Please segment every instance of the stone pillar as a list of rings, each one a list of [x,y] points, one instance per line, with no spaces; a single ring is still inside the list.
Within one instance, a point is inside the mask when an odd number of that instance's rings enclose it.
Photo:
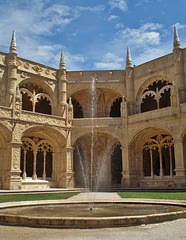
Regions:
[[[128,114],[131,115],[134,113],[134,85],[133,72],[133,68],[130,52],[129,48],[127,48],[126,66],[126,83],[127,99],[129,109],[128,110]]]
[[[66,167],[66,187],[69,188],[74,188],[74,179],[73,164],[73,148],[71,147],[66,147],[66,164],[67,162]]]
[[[133,152],[134,154],[134,146],[132,145],[121,146],[122,152],[122,177],[121,184],[122,186],[127,188],[130,187],[136,187],[139,185],[138,182],[138,173],[136,169],[135,168],[135,163],[131,161],[134,161]]]
[[[130,171],[130,147],[127,145],[121,147],[122,151],[122,174],[121,185],[125,187],[126,187],[126,188],[131,186]]]
[[[178,48],[179,49],[174,49],[174,66],[175,70],[174,79],[176,85],[178,89],[180,103],[183,103],[185,100],[185,86],[184,73],[183,56],[182,49]]]
[[[180,97],[180,103],[183,103],[185,100],[186,99],[185,94],[185,87],[184,70],[184,61],[183,50],[181,47],[181,45],[178,34],[176,27],[175,25],[174,28],[174,41],[173,45],[174,63],[174,69],[175,67],[174,74],[174,80],[178,89],[179,99]]]
[[[122,125],[125,126],[128,124],[128,108],[127,103],[124,98],[124,96],[123,96],[121,104],[121,117]]]
[[[22,142],[11,142],[11,162],[10,179],[10,185],[9,189],[12,190],[20,190],[22,188],[22,184],[20,174],[21,174],[20,165],[20,157],[21,147]]]
[[[177,139],[175,140],[174,141],[175,160],[175,166],[176,166],[175,170],[176,174],[175,179],[175,185],[178,187],[186,187],[186,159],[184,159],[184,143],[183,139]]]

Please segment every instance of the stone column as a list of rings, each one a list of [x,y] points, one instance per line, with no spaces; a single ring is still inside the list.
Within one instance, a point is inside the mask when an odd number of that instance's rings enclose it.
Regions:
[[[22,142],[11,142],[11,162],[10,179],[10,185],[9,189],[12,190],[18,190],[22,188],[21,178],[20,176],[21,172],[20,167],[20,158],[21,146]]]
[[[42,179],[45,180],[46,180],[46,156],[47,152],[45,150],[43,153],[43,172]]]
[[[37,151],[36,150],[32,153],[34,154],[33,167],[33,173],[32,178],[33,180],[37,180],[36,167],[36,163]]]
[[[73,164],[73,148],[71,147],[66,147],[66,187],[69,188],[73,188],[74,186],[74,179]]]
[[[179,93],[180,101],[180,103],[183,103],[185,99],[185,87],[184,70],[184,61],[183,50],[181,47],[181,45],[178,34],[176,27],[175,25],[174,28],[174,41],[173,45],[174,63],[174,69],[175,67],[174,74],[174,80],[178,89]]]
[[[175,181],[176,186],[181,187],[186,187],[186,159],[184,159],[184,145],[183,147],[184,142],[183,139],[175,139],[174,142],[175,160],[175,167],[176,165],[175,172],[176,172]]]
[[[135,171],[135,162],[131,162],[135,160],[134,159],[133,154],[135,150],[133,145],[126,145],[121,147],[122,151],[122,175],[121,184],[122,186],[127,188],[128,187],[137,187],[138,185],[138,173],[136,169]]]
[[[127,145],[121,147],[122,151],[122,174],[121,185],[125,187],[129,187],[131,186],[130,171],[130,147]]]

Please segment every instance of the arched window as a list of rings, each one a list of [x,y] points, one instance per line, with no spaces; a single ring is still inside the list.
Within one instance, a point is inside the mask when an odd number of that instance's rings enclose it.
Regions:
[[[112,180],[112,184],[121,184],[121,180],[122,174],[121,176],[122,168],[122,157],[121,144],[118,143],[113,146],[113,150],[111,156],[111,170]]]
[[[143,146],[142,154],[143,156],[143,169],[144,177],[149,177],[153,178],[157,176],[160,176],[160,178],[164,178],[162,177],[167,176],[173,177],[174,173],[175,164],[174,151],[174,145],[172,137],[167,135],[160,135],[160,134],[153,137],[146,142]]]
[[[121,96],[120,98],[117,98],[113,103],[111,107],[110,113],[110,117],[120,117],[121,116],[120,107],[122,100]]]
[[[20,87],[20,91],[22,94],[22,109],[24,110],[42,113],[45,114],[49,114],[49,116],[52,112],[52,100],[45,92],[42,88],[32,83],[28,83],[24,84],[21,84]]]
[[[170,96],[171,96],[172,83],[169,82],[165,80],[158,80],[149,85],[146,90],[145,89],[141,97],[141,112],[144,112],[153,110],[170,106],[171,104]]]
[[[35,181],[37,178],[41,178],[44,180],[49,177],[49,179],[52,175],[52,165],[53,151],[51,145],[45,140],[43,140],[39,138],[33,137],[35,138],[29,138],[23,139],[23,142],[21,146],[21,164],[22,176],[23,180],[26,180],[26,177],[32,177]]]
[[[76,99],[72,99],[73,109],[73,117],[76,118],[83,118],[83,112],[82,108],[80,104]]]

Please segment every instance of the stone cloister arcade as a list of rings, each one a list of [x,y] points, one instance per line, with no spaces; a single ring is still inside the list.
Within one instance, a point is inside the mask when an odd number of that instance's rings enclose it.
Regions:
[[[173,188],[186,186],[186,75],[185,70],[186,48],[182,50],[176,30],[174,36],[174,48],[172,53],[138,66],[133,66],[129,48],[127,50],[126,65],[125,70],[67,71],[63,52],[61,54],[59,69],[56,69],[18,57],[15,40],[15,33],[13,35],[9,53],[0,53],[0,184],[0,189],[36,189],[52,187],[71,188],[89,186],[91,180],[94,187],[100,187],[145,188]],[[90,92],[94,81],[94,93]]]

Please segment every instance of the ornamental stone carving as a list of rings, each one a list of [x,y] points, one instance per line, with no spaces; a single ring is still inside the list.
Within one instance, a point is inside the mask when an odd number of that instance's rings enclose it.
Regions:
[[[13,146],[12,153],[12,164],[14,170],[19,169],[20,155],[20,146]]]
[[[42,72],[43,71],[41,67],[37,65],[36,65],[32,67],[35,72],[38,73]]]
[[[30,68],[30,64],[26,62],[24,65],[25,68],[28,69]]]

